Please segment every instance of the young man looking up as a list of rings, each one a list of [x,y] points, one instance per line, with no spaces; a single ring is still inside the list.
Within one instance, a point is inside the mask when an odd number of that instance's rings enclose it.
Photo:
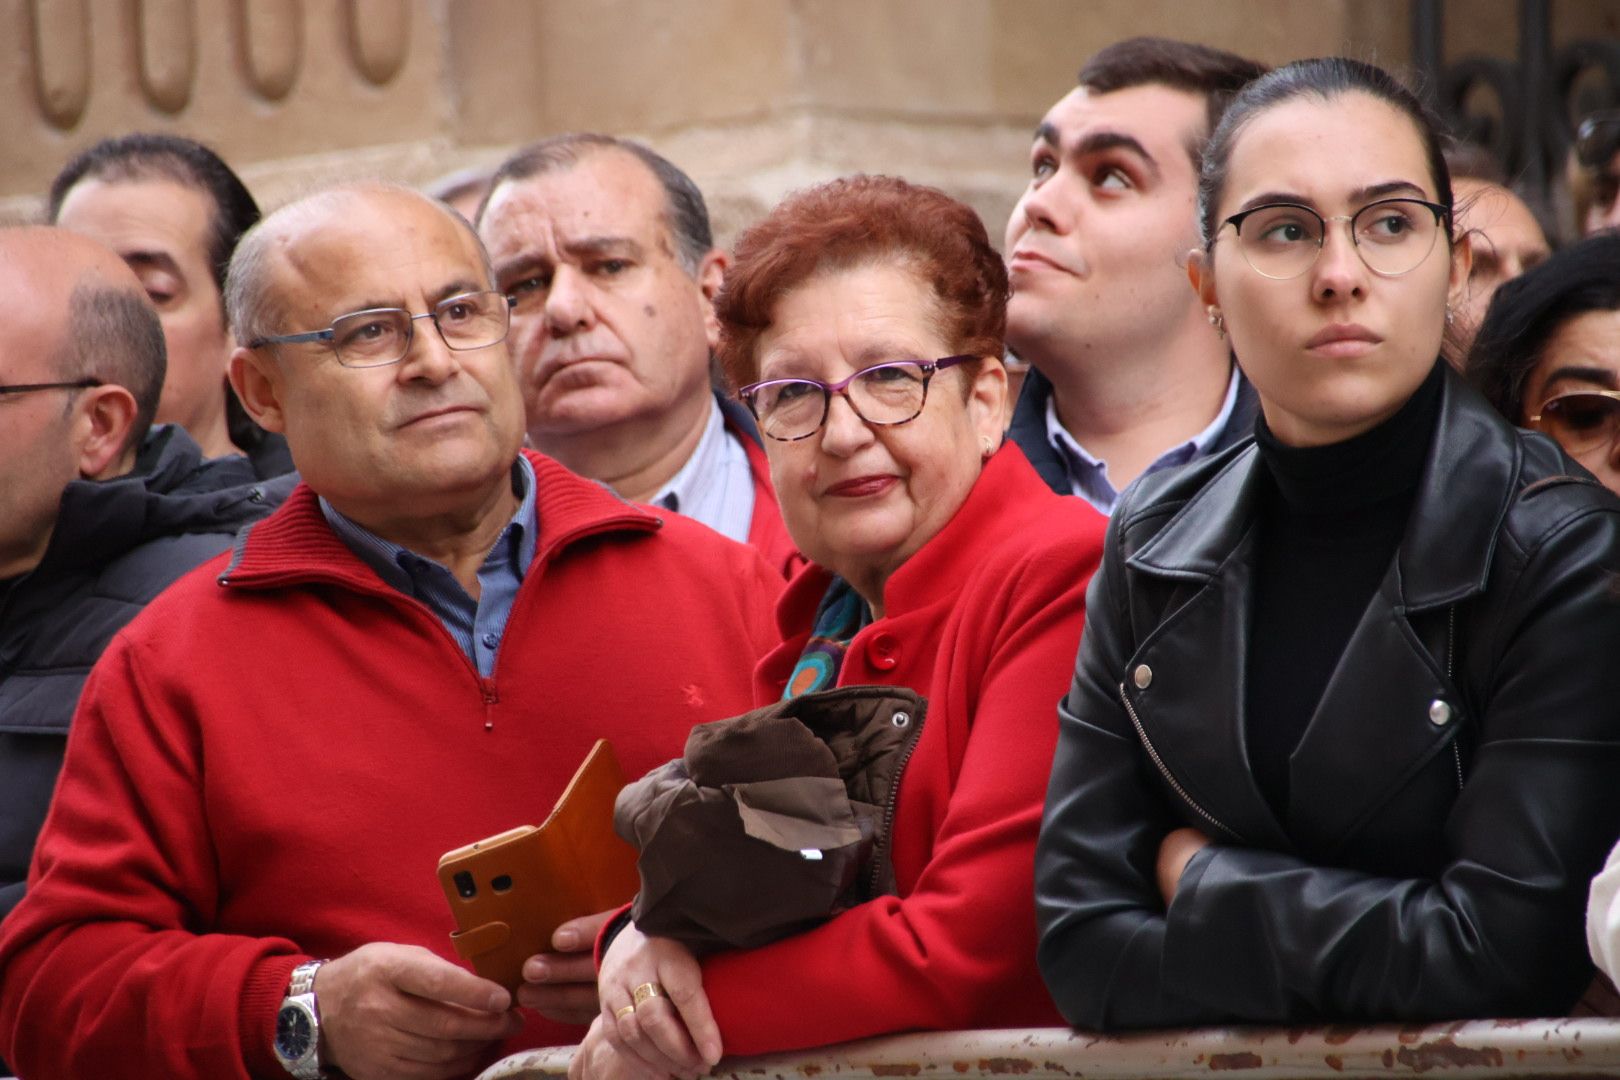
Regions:
[[[1186,254],[1197,245],[1196,202],[1201,149],[1230,97],[1265,67],[1214,48],[1156,38],[1136,38],[1114,44],[1093,56],[1080,71],[1079,86],[1053,105],[1037,129],[1031,153],[1031,181],[1009,220],[1005,245],[1013,293],[1008,310],[1007,341],[1012,352],[1033,366],[1014,412],[1010,433],[1054,490],[1083,496],[1103,513],[1111,513],[1119,492],[1140,474],[1219,450],[1252,433],[1256,401],[1186,278]]]

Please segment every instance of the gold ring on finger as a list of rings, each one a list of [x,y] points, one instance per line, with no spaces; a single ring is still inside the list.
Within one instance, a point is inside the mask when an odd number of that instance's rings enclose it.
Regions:
[[[626,1016],[634,1012],[636,1008],[636,1004],[632,1003],[615,1010],[615,1019],[622,1019]]]
[[[635,1005],[643,1004],[649,999],[665,995],[662,987],[652,982],[647,982],[636,987],[632,994],[632,1000]]]

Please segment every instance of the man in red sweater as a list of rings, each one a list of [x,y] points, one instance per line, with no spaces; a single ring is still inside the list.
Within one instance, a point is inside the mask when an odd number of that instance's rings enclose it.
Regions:
[[[541,1015],[514,1012],[508,991],[461,968],[446,936],[454,926],[434,874],[440,853],[544,815],[596,737],[609,736],[632,776],[678,753],[690,725],[746,710],[753,662],[775,641],[768,610],[780,579],[752,552],[676,515],[648,512],[520,447],[524,416],[505,340],[508,312],[477,238],[457,215],[406,189],[362,184],[315,195],[277,212],[245,237],[232,260],[227,300],[239,346],[231,360],[232,385],[259,424],[286,437],[304,480],[280,511],[239,535],[233,549],[174,585],[113,641],[88,681],[24,900],[0,931],[0,1053],[25,1076],[224,1078],[255,1076],[446,1077],[467,1073],[499,1052],[575,1040],[583,1029],[557,1022],[594,1013],[594,988],[568,983],[588,971],[592,918],[566,926],[545,964],[560,984]]]

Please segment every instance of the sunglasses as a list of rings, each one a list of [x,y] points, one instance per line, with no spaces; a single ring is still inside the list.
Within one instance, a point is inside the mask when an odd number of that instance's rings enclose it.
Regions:
[[[1543,403],[1539,414],[1528,417],[1529,424],[1550,435],[1569,453],[1579,454],[1600,446],[1611,445],[1620,429],[1620,391],[1579,391],[1556,395]]]

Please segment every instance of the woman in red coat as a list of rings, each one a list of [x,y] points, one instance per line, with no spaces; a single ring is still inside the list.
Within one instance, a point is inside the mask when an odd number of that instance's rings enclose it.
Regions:
[[[602,1009],[574,1062],[575,1077],[692,1075],[728,1055],[779,1051],[904,1030],[1051,1025],[1061,1022],[1037,978],[1031,863],[1056,734],[1055,707],[1072,674],[1088,580],[1099,560],[1104,522],[1084,501],[1051,494],[1015,446],[1003,443],[1007,378],[1002,364],[1007,274],[974,212],[940,193],[887,178],[858,176],[793,195],[741,240],[718,307],[723,326],[721,363],[760,423],[786,527],[813,564],[794,580],[777,609],[783,642],[755,672],[760,704],[835,685],[886,684],[916,689],[930,701],[924,725],[900,778],[892,828],[892,861],[899,893],[860,904],[813,929],[762,947],[695,958],[681,944],[626,928],[604,951],[599,982]]]

